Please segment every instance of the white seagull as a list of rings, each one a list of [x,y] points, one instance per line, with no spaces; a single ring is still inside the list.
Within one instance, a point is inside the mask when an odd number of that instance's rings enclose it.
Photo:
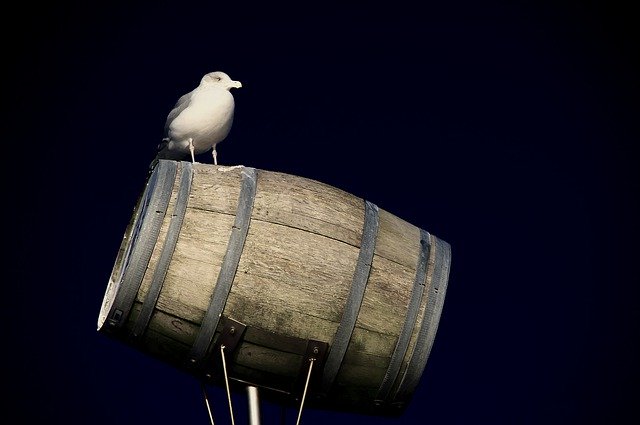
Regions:
[[[233,121],[235,104],[230,89],[243,87],[241,83],[233,80],[224,72],[218,71],[205,74],[198,87],[192,91],[180,97],[173,109],[168,115],[165,125],[163,141],[159,146],[155,163],[159,159],[186,159],[190,153],[192,162],[195,162],[195,154],[200,154],[211,149],[215,165],[217,165],[217,156],[216,145],[225,139],[230,131]]]

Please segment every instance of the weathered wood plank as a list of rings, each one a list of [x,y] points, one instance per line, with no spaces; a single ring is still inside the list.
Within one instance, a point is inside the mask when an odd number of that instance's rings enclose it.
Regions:
[[[153,324],[153,318],[149,327],[145,332],[144,336],[138,342],[141,349],[152,356],[163,360],[179,367],[183,361],[188,352],[189,346],[174,338],[167,332],[167,328],[163,327],[158,327],[157,324]],[[140,312],[142,305],[141,303],[135,302],[130,315],[131,319],[126,324],[127,328],[131,328]]]
[[[326,236],[359,247],[363,224],[364,214],[364,203],[362,199],[336,188],[317,181],[296,176],[274,172],[261,172],[258,181],[257,191],[254,208],[254,218],[296,228],[301,230]]]
[[[190,208],[187,208],[182,231],[178,239],[172,260],[169,265],[164,285],[158,300],[158,304],[161,309],[175,315],[197,323],[201,323],[213,292],[234,220],[234,216]]]
[[[306,351],[307,347],[307,340],[285,336],[273,330],[268,330],[257,327],[247,327],[243,337],[244,340],[253,344],[262,346],[266,348],[276,349],[280,351],[291,353],[300,354]]]
[[[189,207],[191,208],[233,215],[235,215],[241,186],[241,175],[242,167],[209,166],[205,164],[199,164],[197,163],[193,165],[194,173],[191,194],[189,201]]]
[[[252,344],[247,342],[243,342],[237,351],[237,356],[235,359],[235,363],[242,366],[250,367],[254,369],[272,373],[285,377],[289,377],[296,378],[299,371],[302,359],[301,355],[279,351]]]
[[[152,329],[146,330],[142,343],[143,350],[155,358],[160,358],[179,368],[184,364],[184,359],[188,352],[189,347],[176,343],[176,341],[166,336],[165,334],[157,332]]]
[[[374,256],[373,263],[359,316],[355,326],[387,334],[397,336],[402,326],[408,305],[412,287],[408,283],[414,278],[414,271],[382,257]]]
[[[397,217],[383,209],[379,208],[379,223],[378,238],[376,246],[376,255],[390,260],[407,267],[415,273],[419,257],[420,229],[413,225]]]
[[[347,354],[360,353],[364,355],[370,355],[374,356],[387,357],[389,352],[391,351],[396,342],[397,338],[395,335],[386,335],[377,332],[356,327],[352,335],[349,346],[347,350]]]
[[[380,383],[383,378],[386,371],[386,367],[379,368],[366,363],[351,363],[343,362],[342,368],[340,370],[336,379],[336,383],[340,385],[352,385],[374,387]]]
[[[188,346],[192,345],[199,327],[200,326],[183,318],[169,314],[157,308],[155,309],[149,324],[148,328],[160,333],[162,333],[176,341]]]
[[[358,252],[356,248],[341,242],[315,234],[285,226],[254,220],[251,225],[245,246],[228,302],[232,304],[235,297],[242,296],[286,310],[292,310],[333,322],[339,321],[354,271]],[[225,314],[238,315],[235,311],[225,309]]]
[[[228,299],[227,308],[240,321],[250,326],[257,326],[275,330],[281,334],[286,336],[323,341],[330,341],[337,328],[337,323],[329,321],[322,317],[314,316],[288,309],[286,304],[274,305],[268,302],[260,301],[250,296],[240,296],[236,294]]]

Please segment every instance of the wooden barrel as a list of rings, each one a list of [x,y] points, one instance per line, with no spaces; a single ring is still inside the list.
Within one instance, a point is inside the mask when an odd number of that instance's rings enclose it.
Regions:
[[[125,233],[109,282],[98,319],[98,330],[213,384],[223,384],[222,361],[223,355],[232,389],[250,384],[262,388],[261,396],[294,405],[301,397],[310,367],[311,371],[305,406],[323,409],[352,411],[376,415],[400,415],[410,400],[426,364],[443,307],[450,266],[449,244],[364,200],[329,185],[301,177],[240,166],[228,167],[161,160],[150,174]]]

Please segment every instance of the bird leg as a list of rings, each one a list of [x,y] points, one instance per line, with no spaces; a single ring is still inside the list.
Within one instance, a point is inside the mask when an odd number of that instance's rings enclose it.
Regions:
[[[191,138],[188,139],[189,143],[189,148],[191,155],[192,159],[192,163],[195,163],[194,148],[193,143],[193,139]]]
[[[214,165],[217,165],[217,153],[216,148],[214,145],[212,152],[213,157],[214,161]]]

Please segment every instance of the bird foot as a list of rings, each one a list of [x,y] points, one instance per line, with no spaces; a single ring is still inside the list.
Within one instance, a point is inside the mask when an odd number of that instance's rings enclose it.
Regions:
[[[194,152],[193,139],[191,138],[189,138],[189,148],[192,160],[192,163],[195,163],[195,157]]]

